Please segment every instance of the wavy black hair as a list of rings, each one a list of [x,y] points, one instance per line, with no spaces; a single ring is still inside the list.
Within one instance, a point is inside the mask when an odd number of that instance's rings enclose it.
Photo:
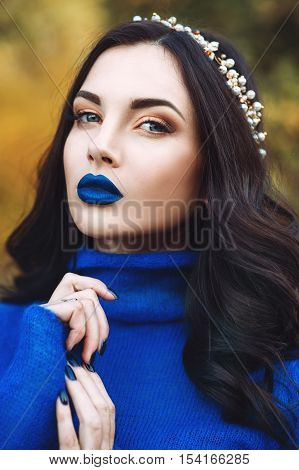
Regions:
[[[48,299],[67,270],[68,261],[82,243],[83,235],[71,222],[67,199],[62,156],[65,142],[73,123],[68,119],[74,98],[95,61],[103,51],[116,46],[149,43],[161,46],[171,53],[176,60],[195,111],[198,139],[201,144],[202,167],[198,179],[198,196],[206,201],[204,208],[206,212],[199,226],[212,229],[215,236],[227,237],[225,247],[215,250],[209,245],[202,253],[187,282],[185,318],[189,331],[182,358],[186,372],[195,385],[222,406],[223,419],[261,430],[278,441],[282,449],[298,448],[292,423],[276,403],[273,391],[273,373],[275,364],[283,364],[283,360],[299,358],[298,281],[299,249],[298,244],[298,216],[271,181],[268,158],[261,158],[238,99],[233,96],[215,62],[209,60],[197,43],[185,31],[176,31],[161,23],[149,21],[129,21],[118,25],[96,40],[86,58],[80,66],[65,102],[54,138],[40,160],[36,197],[31,211],[10,235],[6,242],[6,250],[20,272],[14,276],[12,287],[2,286],[2,301],[18,303],[29,302],[38,299]],[[247,89],[255,89],[257,101],[259,96],[255,81],[241,54],[225,37],[212,31],[201,30],[207,40],[220,42],[219,52],[235,60],[235,68],[247,78]],[[227,223],[227,231],[222,231],[214,221],[219,219],[219,209],[213,204],[214,200],[233,201],[233,209]],[[253,381],[249,373],[261,369],[264,373],[261,381]],[[234,249],[230,249],[232,237],[234,241]],[[257,130],[262,130],[262,121]]]

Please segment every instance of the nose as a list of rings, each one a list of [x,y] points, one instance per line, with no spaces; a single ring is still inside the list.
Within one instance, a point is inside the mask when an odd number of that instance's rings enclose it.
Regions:
[[[93,136],[93,138],[90,138],[88,148],[88,158],[90,162],[94,165],[100,165],[103,161],[111,167],[116,169],[120,164],[120,159],[119,155],[113,147],[111,143],[113,141],[113,137],[111,133],[110,133],[109,137],[107,132],[105,133],[103,126],[97,136]]]

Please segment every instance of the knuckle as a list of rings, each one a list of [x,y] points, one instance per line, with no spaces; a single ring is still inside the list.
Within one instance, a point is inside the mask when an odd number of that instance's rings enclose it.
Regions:
[[[63,280],[67,280],[68,281],[73,277],[73,273],[72,272],[68,272],[64,274],[63,279]]]
[[[101,426],[101,421],[98,417],[94,417],[90,416],[85,418],[84,419],[84,425],[89,428],[93,430],[96,430],[100,428]]]
[[[95,291],[91,288],[87,288],[86,291],[87,295],[93,298],[93,300],[96,296]]]
[[[64,437],[64,445],[68,448],[76,448],[77,446],[77,444],[75,436],[68,434]]]
[[[82,300],[78,300],[77,303],[76,308],[78,309],[76,310],[82,311],[83,309],[83,305]]]
[[[110,409],[109,406],[106,402],[98,401],[100,402],[96,403],[96,407],[99,413],[103,413],[108,414],[110,413]]]

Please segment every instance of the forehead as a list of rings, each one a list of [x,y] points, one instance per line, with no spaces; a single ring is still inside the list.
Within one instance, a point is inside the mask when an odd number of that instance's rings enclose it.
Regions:
[[[172,54],[161,46],[153,44],[137,44],[139,45],[117,46],[107,50],[99,56],[93,65],[88,74],[82,88],[95,92],[105,99],[119,101],[128,100],[138,96],[151,96],[166,99],[172,102],[179,107],[191,111],[191,102],[186,88],[184,84],[176,61]]]

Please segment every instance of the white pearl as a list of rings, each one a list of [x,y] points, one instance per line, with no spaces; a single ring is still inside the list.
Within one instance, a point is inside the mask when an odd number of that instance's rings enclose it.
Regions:
[[[217,51],[219,46],[219,42],[213,41],[209,43],[209,47],[211,51]]]
[[[177,21],[176,17],[172,16],[168,19],[168,22],[173,25],[175,25],[176,21]]]
[[[258,140],[258,136],[255,132],[253,135],[254,140],[258,141],[259,139]]]
[[[192,33],[192,29],[188,26],[185,26],[184,29],[186,32],[191,33]]]
[[[136,14],[133,18],[133,21],[141,21],[142,20],[141,16],[137,15]]]
[[[258,151],[260,154],[263,159],[267,154],[266,150],[262,148],[261,147]]]
[[[254,124],[253,123],[253,120],[249,117],[248,116],[247,120],[250,125]]]
[[[232,81],[231,80],[227,80],[226,83],[228,87],[232,88],[234,85]]]
[[[232,89],[232,91],[235,95],[239,95],[241,91],[240,87],[236,86],[235,85]]]
[[[245,111],[249,110],[248,109],[248,107],[246,103],[242,103],[241,106],[241,108]]]
[[[228,68],[232,68],[235,64],[235,61],[234,60],[229,58],[229,59],[226,60],[226,63]]]
[[[259,102],[257,101],[253,103],[253,107],[256,111],[260,111],[262,108],[262,104]]]
[[[254,100],[255,94],[254,90],[248,90],[247,93],[247,97],[252,100],[253,98]]]
[[[160,21],[161,19],[161,17],[159,15],[155,14],[153,14],[151,20],[154,21]]]
[[[265,134],[263,132],[259,132],[258,135],[258,137],[261,142],[265,140]]]
[[[182,31],[184,30],[184,26],[183,25],[178,23],[178,25],[177,23],[174,27],[176,31]]]
[[[226,67],[222,65],[219,66],[219,70],[222,74],[226,74],[227,70],[227,67]]]
[[[259,118],[254,118],[253,121],[254,126],[257,126],[259,124],[260,120]]]
[[[172,26],[169,22],[165,20],[161,20],[161,23],[169,27],[173,27]],[[160,21],[159,19],[158,21]]]
[[[247,81],[245,77],[242,75],[238,78],[239,85],[240,84],[242,86],[244,86],[245,85]]]
[[[238,74],[236,71],[237,70],[231,69],[227,72],[227,78],[236,78]]]

